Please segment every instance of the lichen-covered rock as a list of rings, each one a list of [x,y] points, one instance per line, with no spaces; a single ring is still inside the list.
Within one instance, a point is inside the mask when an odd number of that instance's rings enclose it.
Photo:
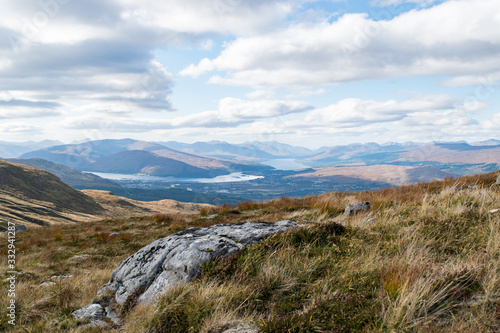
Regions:
[[[140,250],[125,260],[111,275],[111,281],[100,289],[98,295],[113,295],[117,303],[122,304],[133,294],[142,303],[151,303],[160,295],[166,292],[171,287],[191,281],[199,275],[201,264],[235,253],[272,235],[293,228],[298,224],[294,221],[286,220],[274,223],[258,222],[249,222],[237,224],[221,224],[203,228],[191,228],[155,241]]]
[[[354,215],[360,212],[368,212],[370,209],[371,202],[362,202],[356,204],[347,206],[345,209],[344,214],[347,215]]]
[[[75,311],[72,313],[73,317],[77,320],[81,320],[100,321],[106,317],[106,313],[102,306],[99,304],[90,304],[80,309]]]

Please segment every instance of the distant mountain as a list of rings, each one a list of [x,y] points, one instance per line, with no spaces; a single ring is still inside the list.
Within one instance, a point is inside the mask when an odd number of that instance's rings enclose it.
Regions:
[[[496,140],[488,140],[489,145],[471,145],[465,142],[435,142],[427,144],[405,143],[406,144],[393,143],[381,145],[375,143],[355,144],[331,147],[313,156],[304,159],[300,162],[316,168],[322,167],[366,165],[379,165],[384,164],[414,166],[424,166],[436,168],[443,171],[461,174],[471,174],[475,173],[493,171],[500,167],[500,145],[492,145]]]
[[[217,158],[204,157],[177,151],[156,143],[126,139],[121,140],[107,140],[91,141],[86,143],[55,146],[23,154],[20,158],[40,158],[75,168],[82,171],[113,172],[132,174],[142,173],[157,176],[198,177],[213,177],[238,171],[251,171],[268,170],[270,167],[244,162],[238,162]]]
[[[273,141],[260,142],[258,141],[252,141],[240,145],[240,146],[250,148],[257,149],[268,153],[276,157],[283,158],[289,158],[302,157],[310,155],[314,152],[309,149],[304,147],[298,146],[294,146]]]
[[[47,171],[58,177],[65,183],[73,187],[80,189],[87,188],[87,189],[98,188],[118,188],[121,186],[110,180],[102,178],[96,175],[89,173],[84,173],[73,168],[41,159],[37,158],[31,159],[7,159],[7,161],[27,165]]]
[[[396,143],[390,143],[382,145],[373,142],[364,144],[358,143],[348,145],[329,147],[331,148],[322,147],[322,152],[304,159],[304,162],[309,162],[310,165],[322,165],[326,166],[331,165],[337,165],[358,163],[381,164],[379,163],[390,161],[398,157],[397,152],[403,151],[407,149],[415,147],[415,145],[408,145]]]
[[[239,144],[232,144],[222,141],[197,142],[192,144],[182,143],[174,141],[167,142],[156,142],[165,146],[185,153],[222,158],[234,160],[248,161],[255,160],[265,160],[302,157],[313,154],[313,151],[303,147],[289,145],[280,143],[275,141],[261,142],[256,141]]]
[[[483,164],[495,164],[500,166],[500,145],[480,146],[473,146],[466,143],[436,143],[432,144],[429,144],[416,148],[409,149],[398,154],[398,161],[421,162],[425,162],[430,161],[442,163],[454,163]]]
[[[123,173],[127,174],[134,173],[162,176],[171,176],[182,177],[188,175],[196,178],[211,177],[211,171],[200,168],[172,159],[156,155],[155,153],[141,150],[133,150],[131,151],[125,151],[113,154],[102,158],[93,163],[88,165],[87,170],[110,173]]]
[[[500,140],[491,139],[489,140],[481,141],[477,142],[473,142],[469,144],[472,146],[499,146],[500,144]]]
[[[10,142],[0,141],[0,158],[14,158],[31,151],[41,149],[52,146],[57,145],[62,143],[60,141],[48,140],[43,141],[39,142],[30,141],[26,142]]]
[[[384,183],[395,186],[398,186],[420,182],[426,182],[434,180],[438,180],[450,177],[458,177],[458,174],[451,173],[442,171],[435,168],[427,167],[418,167],[389,165],[374,165],[370,166],[350,166],[325,168],[312,172],[304,172],[287,178],[291,179],[297,178],[308,179],[314,181],[327,181],[331,179],[338,179],[338,177],[349,177],[354,184],[356,179],[359,181],[370,181]]]
[[[257,148],[247,147],[240,145],[230,144],[226,142],[222,141],[198,142],[191,144],[170,141],[168,142],[157,142],[160,144],[165,146],[185,153],[229,159],[234,160],[260,160],[264,159],[267,160],[276,158],[276,156]]]

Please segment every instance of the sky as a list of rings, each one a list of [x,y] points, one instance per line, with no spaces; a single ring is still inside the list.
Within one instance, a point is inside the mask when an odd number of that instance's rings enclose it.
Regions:
[[[371,0],[367,1],[337,0],[170,0],[166,1],[98,0],[0,0],[0,141],[59,140],[66,143],[92,140],[130,138],[142,140],[195,142],[216,140],[238,143],[249,141],[275,141],[312,148],[359,142],[416,142],[500,139],[500,0]]]

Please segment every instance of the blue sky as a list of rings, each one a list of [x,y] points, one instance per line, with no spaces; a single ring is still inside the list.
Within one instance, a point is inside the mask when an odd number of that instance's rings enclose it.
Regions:
[[[380,142],[481,140],[498,137],[500,126],[500,2],[496,0],[373,0],[369,1],[259,0],[171,0],[162,2],[122,0],[107,1],[45,0],[0,1],[0,141],[18,141],[56,139],[65,142],[127,137],[155,141],[177,140],[187,142],[221,140],[234,143],[272,140],[311,147],[373,141]]]

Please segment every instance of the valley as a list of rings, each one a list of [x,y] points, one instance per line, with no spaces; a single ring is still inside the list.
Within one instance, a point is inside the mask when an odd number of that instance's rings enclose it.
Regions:
[[[496,171],[500,166],[500,141],[490,140],[480,142],[388,143],[384,144],[370,143],[322,147],[315,150],[272,141],[232,144],[221,141],[199,142],[190,144],[172,141],[160,142],[150,142],[128,139],[116,140],[101,140],[72,144],[51,146],[33,150],[7,160],[40,168],[55,174],[65,183],[77,189],[107,190],[132,200],[153,201],[168,199],[186,202],[217,204],[227,203],[234,204],[247,200],[264,201],[284,196],[297,197],[332,192],[373,190],[466,175]],[[21,144],[15,143],[11,148],[3,142],[3,151],[13,151]]]

